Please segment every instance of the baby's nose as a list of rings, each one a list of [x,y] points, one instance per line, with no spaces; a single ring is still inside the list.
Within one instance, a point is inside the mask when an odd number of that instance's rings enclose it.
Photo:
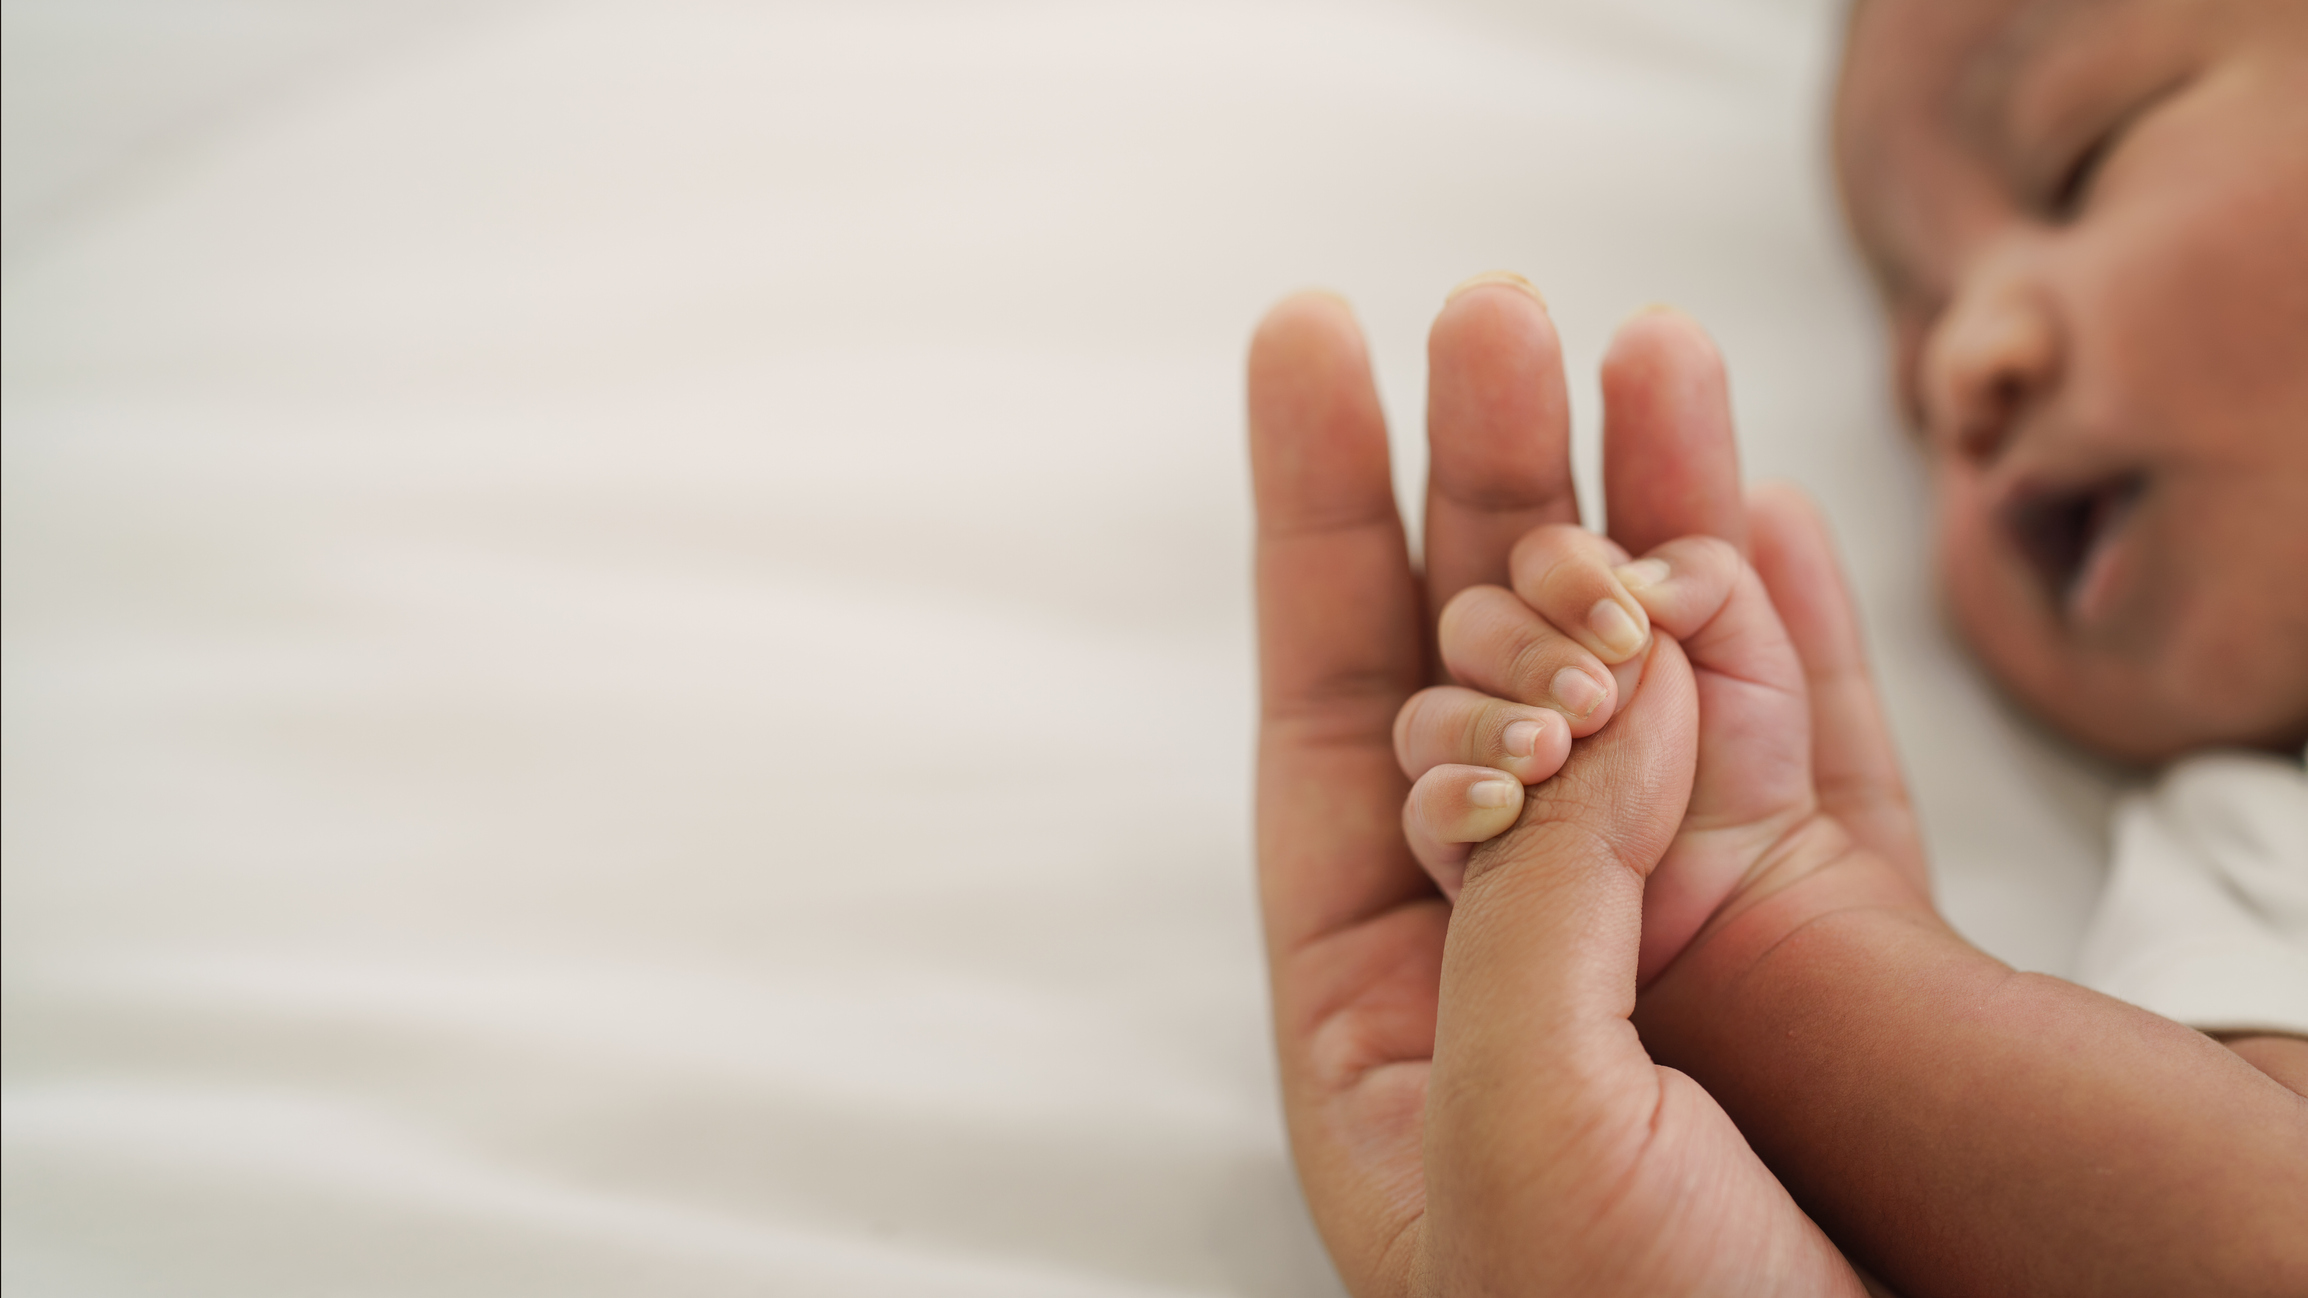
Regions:
[[[1924,352],[1922,393],[1927,426],[1935,443],[1982,464],[1998,457],[2029,410],[2042,403],[2059,380],[2064,342],[2050,297],[2016,256],[1991,260],[1970,273],[1933,328]]]

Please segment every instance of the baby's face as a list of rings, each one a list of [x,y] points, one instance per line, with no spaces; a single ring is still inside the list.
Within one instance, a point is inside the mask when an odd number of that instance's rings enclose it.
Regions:
[[[1949,606],[1976,649],[2016,697],[2075,738],[2118,755],[2145,761],[2224,741],[2296,747],[2308,737],[2308,4],[2298,0],[1863,0],[1855,14],[1836,114],[1836,151],[1847,210],[1889,300],[1902,396],[1935,464],[1940,560]]]

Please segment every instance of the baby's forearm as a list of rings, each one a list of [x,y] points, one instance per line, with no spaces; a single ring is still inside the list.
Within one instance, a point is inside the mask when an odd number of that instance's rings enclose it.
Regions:
[[[2222,1035],[2217,1038],[2231,1050],[2264,1073],[2296,1093],[2308,1097],[2308,1041],[2295,1037],[2247,1033]]]
[[[2308,1293],[2308,1103],[2207,1036],[2055,978],[2015,973],[1962,942],[1928,911],[1867,880],[1864,870],[1825,870],[1763,900],[1699,941],[1642,996],[1635,1020],[1654,1059],[1692,1074],[1723,1104],[1761,1155],[1830,1234],[1902,1293],[2052,1294]]]

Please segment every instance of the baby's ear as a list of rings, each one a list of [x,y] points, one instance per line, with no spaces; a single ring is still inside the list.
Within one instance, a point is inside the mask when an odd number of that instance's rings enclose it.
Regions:
[[[1689,804],[1697,754],[1699,719],[1695,684],[1688,660],[1673,639],[1655,639],[1639,687],[1605,728],[1575,743],[1568,759],[1554,779],[1527,791],[1522,815],[1512,830],[1476,848],[1467,865],[1465,888],[1494,872],[1545,871],[1552,862],[1592,855],[1597,842],[1638,877],[1647,877],[1671,844]]]

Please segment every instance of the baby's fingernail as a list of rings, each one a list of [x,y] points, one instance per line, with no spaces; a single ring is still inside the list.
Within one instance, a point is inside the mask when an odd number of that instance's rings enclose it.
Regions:
[[[1606,691],[1592,677],[1575,668],[1564,668],[1557,673],[1551,683],[1551,694],[1571,716],[1582,718],[1592,713],[1605,699]]]
[[[1530,281],[1518,274],[1508,271],[1498,270],[1485,272],[1468,278],[1455,285],[1446,296],[1446,302],[1476,288],[1492,284],[1498,284],[1517,289],[1532,298],[1544,310],[1548,308],[1544,298]]]
[[[1538,741],[1544,729],[1543,722],[1538,720],[1518,720],[1508,725],[1503,732],[1503,743],[1508,754],[1517,757],[1530,757],[1535,753]]]
[[[1603,598],[1591,608],[1587,621],[1594,634],[1619,661],[1630,658],[1643,648],[1644,632],[1616,599]]]
[[[1670,567],[1665,561],[1654,558],[1647,558],[1619,566],[1612,571],[1625,588],[1631,592],[1647,588],[1664,582],[1670,575]]]
[[[1470,786],[1467,795],[1469,803],[1475,807],[1495,809],[1512,805],[1521,796],[1521,786],[1508,779],[1483,779]]]

